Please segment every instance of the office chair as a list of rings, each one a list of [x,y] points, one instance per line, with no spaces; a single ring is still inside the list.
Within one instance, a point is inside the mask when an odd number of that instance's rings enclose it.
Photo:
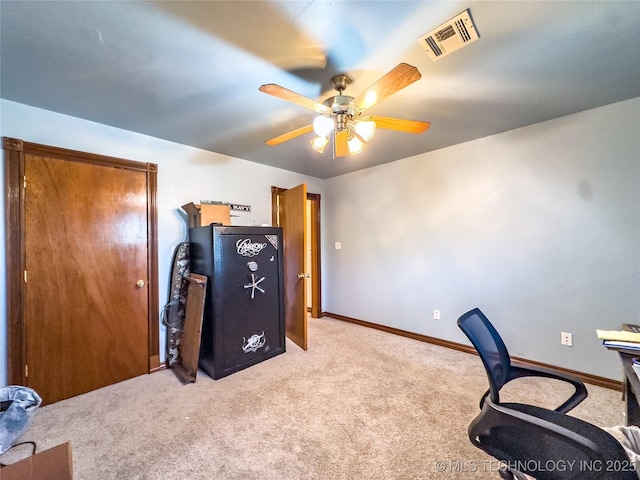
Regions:
[[[587,397],[587,391],[581,380],[547,369],[512,366],[507,348],[496,330],[484,314],[477,308],[462,315],[456,322],[474,346],[482,361],[489,380],[489,388],[482,397],[480,403],[481,411],[468,428],[469,438],[472,444],[501,462],[500,475],[503,479],[522,478],[521,473],[532,476],[538,480],[581,479],[639,480],[622,446],[612,435],[596,426],[566,414]],[[527,376],[546,377],[570,383],[576,391],[563,403],[553,410],[519,403],[501,403],[499,394],[502,387],[510,381]]]

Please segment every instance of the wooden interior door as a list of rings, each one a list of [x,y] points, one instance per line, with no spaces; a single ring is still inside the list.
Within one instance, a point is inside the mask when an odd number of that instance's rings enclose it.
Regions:
[[[60,155],[24,153],[20,168],[23,172],[22,206],[21,214],[23,282],[19,292],[12,288],[12,296],[22,296],[21,302],[11,301],[10,324],[10,381],[27,385],[39,393],[45,405],[146,373],[158,366],[157,323],[157,265],[149,265],[158,260],[148,252],[155,252],[155,220],[150,222],[149,200],[155,198],[155,189],[151,196],[147,168],[122,168],[130,164],[147,165],[123,160],[116,167],[107,160],[103,163],[87,162],[88,153],[80,160],[64,156],[65,151],[49,148]],[[17,375],[16,362],[24,362],[23,376]],[[16,271],[16,261],[8,266],[9,276]],[[15,177],[15,165],[8,168],[9,177]],[[13,200],[9,206],[9,217],[15,208]],[[15,250],[13,239],[7,245]],[[22,350],[17,344],[23,338]]]
[[[302,184],[296,187],[280,193],[280,213],[279,224],[283,230],[284,257],[285,324],[287,337],[304,350],[308,349],[307,328],[307,305],[305,277],[307,273],[306,264],[306,208],[307,191],[306,184]]]

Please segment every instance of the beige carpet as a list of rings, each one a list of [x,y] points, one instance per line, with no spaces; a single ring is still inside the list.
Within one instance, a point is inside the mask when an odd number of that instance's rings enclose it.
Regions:
[[[450,478],[499,479],[496,463],[470,444],[466,428],[478,411],[478,400],[488,386],[484,371],[477,356],[322,317],[309,320],[309,351],[304,352],[288,341],[286,353],[215,382],[201,371],[195,384],[182,385],[170,370],[139,377],[39,409],[22,440],[36,440],[39,451],[70,440],[72,445],[75,479],[223,479],[437,479]],[[624,405],[619,392],[588,385],[590,396],[573,414],[601,426],[622,425]],[[505,400],[519,400],[552,407],[561,403],[568,391],[547,380],[524,381],[507,389]],[[10,463],[6,454],[0,461]]]

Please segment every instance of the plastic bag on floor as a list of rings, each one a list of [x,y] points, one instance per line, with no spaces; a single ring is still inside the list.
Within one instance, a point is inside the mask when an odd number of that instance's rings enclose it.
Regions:
[[[42,402],[40,396],[32,389],[22,386],[7,386],[0,388],[0,454],[4,453],[13,445],[15,441],[27,428],[35,412]]]

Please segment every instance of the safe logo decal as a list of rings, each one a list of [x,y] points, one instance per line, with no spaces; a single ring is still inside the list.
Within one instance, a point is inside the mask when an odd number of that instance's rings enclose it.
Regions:
[[[236,242],[237,254],[247,257],[253,257],[259,254],[267,245],[267,243],[252,243],[250,239],[241,239]]]
[[[243,336],[243,346],[242,348],[245,354],[252,352],[256,352],[260,348],[261,348],[265,345],[266,341],[264,330],[261,335],[254,334],[247,340]]]

